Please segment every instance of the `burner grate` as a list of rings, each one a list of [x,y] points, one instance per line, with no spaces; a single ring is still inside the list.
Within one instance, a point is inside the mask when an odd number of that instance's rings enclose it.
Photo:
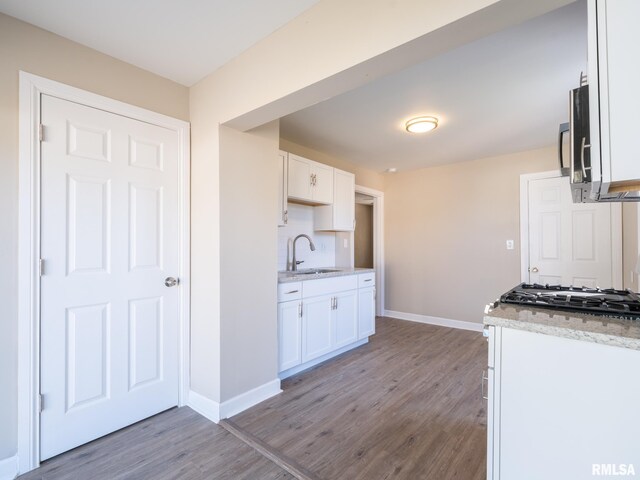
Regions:
[[[538,307],[580,312],[606,316],[636,319],[640,318],[640,300],[636,294],[628,290],[607,289],[554,285],[527,284],[523,283],[501,296],[500,303],[527,305]]]

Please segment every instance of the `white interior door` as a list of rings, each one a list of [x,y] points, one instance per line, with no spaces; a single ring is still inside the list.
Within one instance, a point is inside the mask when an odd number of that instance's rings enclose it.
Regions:
[[[53,97],[43,95],[41,115],[44,133],[41,149],[42,173],[41,212],[41,255],[44,260],[44,271],[41,280],[41,391],[44,397],[41,417],[41,459],[46,459],[176,405],[179,391],[179,345],[178,290],[165,286],[165,279],[178,274],[178,142],[176,133],[167,129]]]
[[[613,274],[615,261],[612,249],[620,247],[613,244],[613,232],[614,226],[612,210],[620,206],[602,203],[573,204],[568,177],[530,180],[528,189],[529,229],[529,281],[538,283],[610,288],[617,282]]]

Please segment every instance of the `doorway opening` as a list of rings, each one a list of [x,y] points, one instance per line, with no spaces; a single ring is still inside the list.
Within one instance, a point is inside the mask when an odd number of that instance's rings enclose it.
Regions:
[[[350,250],[350,265],[356,268],[375,268],[376,284],[376,316],[384,315],[385,308],[384,237],[384,192],[363,186],[355,185],[355,215],[356,223],[354,231],[337,235],[348,235],[348,244],[353,246]]]
[[[374,237],[373,226],[374,218],[373,213],[374,197],[361,193],[356,193],[355,198],[355,221],[356,221],[354,233],[354,267],[359,268],[374,268]]]

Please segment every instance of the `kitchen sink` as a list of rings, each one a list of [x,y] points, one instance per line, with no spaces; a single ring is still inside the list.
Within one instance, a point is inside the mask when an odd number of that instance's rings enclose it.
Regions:
[[[294,272],[291,272],[297,274],[309,275],[316,274],[329,273],[341,271],[338,269],[313,269],[311,270],[306,270]]]
[[[293,276],[298,275],[313,275],[327,273],[339,272],[341,270],[339,269],[325,269],[322,268],[318,269],[313,269],[287,272],[291,275]]]

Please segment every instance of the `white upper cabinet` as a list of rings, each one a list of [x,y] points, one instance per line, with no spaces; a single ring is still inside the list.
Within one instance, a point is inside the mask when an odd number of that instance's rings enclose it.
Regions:
[[[326,165],[289,153],[288,156],[288,199],[304,203],[317,205],[330,204],[333,202],[333,183],[334,169]]]
[[[283,226],[287,225],[288,219],[288,184],[288,156],[287,152],[280,151],[278,161],[278,181],[279,191],[277,200],[278,204],[277,216],[278,226]]]
[[[315,208],[314,216],[315,228],[316,231],[353,231],[355,226],[355,174],[336,169],[334,171],[333,198],[333,205],[318,207]]]
[[[640,158],[636,142],[640,97],[637,84],[640,74],[640,29],[637,22],[640,17],[640,0],[589,0],[588,11],[589,26],[588,67],[591,151],[594,178],[597,183],[602,175],[603,193],[624,189],[637,190],[640,183]]]

